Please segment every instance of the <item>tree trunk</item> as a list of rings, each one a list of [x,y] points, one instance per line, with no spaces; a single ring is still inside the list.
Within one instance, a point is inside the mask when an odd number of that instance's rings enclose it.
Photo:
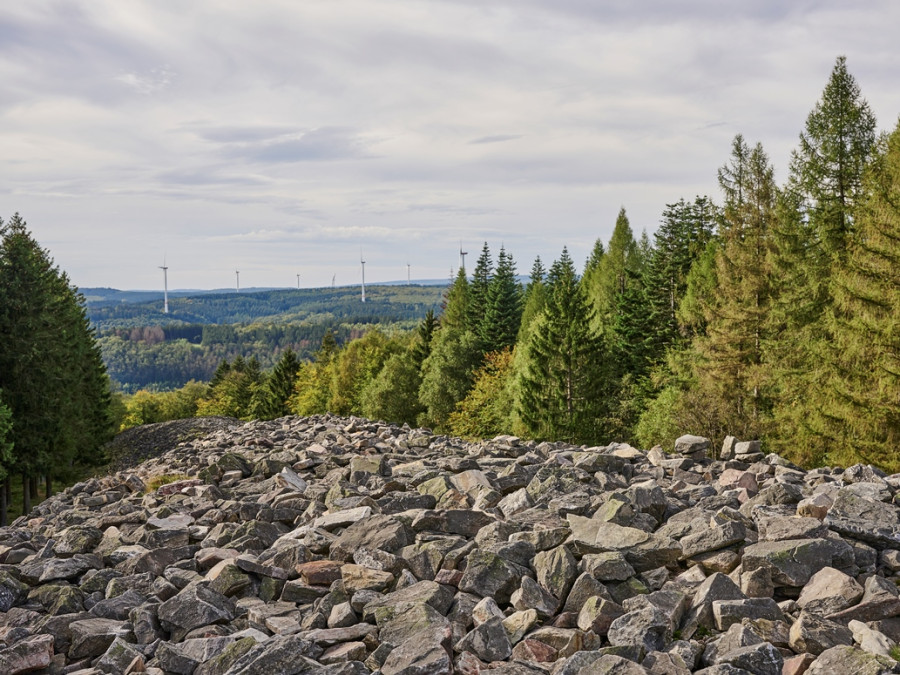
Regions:
[[[8,525],[8,505],[9,483],[9,478],[7,477],[0,485],[0,527],[4,527]]]
[[[35,476],[30,478],[30,493],[33,497],[39,504],[40,501],[40,494],[38,485],[39,485],[37,476]]]
[[[50,499],[53,494],[52,485],[52,479],[50,475],[45,475],[45,499]]]
[[[23,473],[22,477],[23,493],[23,504],[22,515],[27,515],[31,510],[31,494],[30,490],[31,484],[29,477]]]

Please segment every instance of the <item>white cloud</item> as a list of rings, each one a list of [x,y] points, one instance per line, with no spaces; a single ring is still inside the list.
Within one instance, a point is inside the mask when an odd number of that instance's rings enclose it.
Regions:
[[[786,3],[776,0],[737,4],[710,0],[630,2],[623,0],[468,0],[218,3],[208,0],[170,4],[141,0],[61,0],[57,2],[8,3],[0,9],[0,195],[8,215],[18,209],[77,284],[147,287],[157,284],[155,258],[174,250],[172,284],[195,287],[228,285],[221,272],[238,266],[277,278],[293,279],[300,266],[307,284],[327,284],[341,263],[351,275],[362,245],[373,277],[405,274],[405,260],[413,256],[423,276],[446,277],[459,245],[504,244],[526,270],[537,253],[550,262],[567,243],[576,261],[585,258],[596,236],[608,238],[619,207],[625,205],[635,229],[654,228],[666,203],[716,191],[715,176],[737,131],[764,144],[783,179],[788,155],[839,54],[843,54],[884,128],[894,125],[900,106],[894,64],[900,4],[886,0],[854,5],[836,0]]]

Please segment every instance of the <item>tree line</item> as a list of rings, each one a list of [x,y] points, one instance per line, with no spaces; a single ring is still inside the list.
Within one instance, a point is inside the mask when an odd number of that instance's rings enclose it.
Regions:
[[[462,269],[447,292],[439,321],[429,314],[416,331],[396,335],[374,330],[339,347],[329,334],[310,361],[280,364],[277,388],[266,373],[244,363],[225,363],[198,402],[198,411],[229,410],[240,417],[265,414],[333,412],[415,424],[474,438],[506,433],[580,443],[627,441],[647,447],[660,443],[668,447],[681,432],[764,439],[766,446],[808,466],[863,461],[900,471],[896,450],[900,425],[900,129],[878,135],[875,117],[840,56],[792,151],[787,181],[779,186],[764,146],[737,135],[718,175],[720,198],[701,196],[667,205],[655,235],[635,237],[623,208],[608,242],[597,241],[580,274],[565,248],[547,270],[538,258],[525,288],[516,283],[513,255],[501,248],[495,264],[486,243],[470,277]]]

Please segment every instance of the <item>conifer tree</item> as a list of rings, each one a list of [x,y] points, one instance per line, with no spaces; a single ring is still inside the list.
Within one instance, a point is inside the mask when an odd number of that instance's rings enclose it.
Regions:
[[[102,458],[99,449],[112,433],[112,421],[109,414],[110,395],[108,379],[83,307],[83,299],[28,231],[26,224],[17,213],[5,225],[0,221],[0,377],[0,384],[13,421],[10,438],[15,447],[13,471],[22,474],[27,506],[30,502],[35,477],[65,477],[79,464],[100,462]]]
[[[511,255],[501,246],[496,270],[489,284],[485,309],[479,328],[479,335],[483,350],[487,353],[514,346],[520,326],[522,313],[522,294],[520,286],[516,279],[515,263]]]
[[[835,338],[834,347],[829,353],[830,379],[824,408],[825,434],[829,450],[826,461],[844,464],[861,461],[876,464],[890,471],[900,471],[900,319],[897,314],[900,307],[900,152],[900,128],[900,123],[882,144],[865,177],[861,203],[855,214],[856,235],[846,258],[846,264],[837,269],[833,286],[836,304],[829,316],[829,323]]]
[[[260,419],[275,419],[290,414],[288,402],[293,393],[295,381],[300,367],[300,362],[296,354],[292,349],[287,348],[265,381],[264,386],[259,389],[259,395],[255,413]]]
[[[656,364],[661,361],[667,349],[673,346],[684,336],[676,313],[687,290],[687,278],[695,261],[701,256],[713,234],[715,227],[715,208],[707,197],[698,197],[691,204],[682,199],[665,207],[660,225],[654,236],[655,245],[648,256],[645,285],[651,314],[648,339],[649,359]]]
[[[614,320],[614,313],[618,295],[624,292],[629,277],[626,270],[638,271],[640,266],[638,247],[633,235],[628,218],[623,207],[618,214],[615,226],[606,251],[586,280],[588,297],[594,308],[594,320],[593,329],[601,335],[607,336]]]
[[[527,340],[532,323],[543,309],[546,302],[546,290],[544,280],[546,272],[540,257],[537,256],[533,264],[529,282],[524,291],[522,316],[520,320],[520,328],[517,338],[517,344],[524,344]]]
[[[477,337],[480,332],[479,327],[484,317],[488,303],[488,297],[491,280],[493,276],[493,261],[487,242],[485,242],[481,253],[476,263],[469,286],[469,292],[467,302],[467,311],[468,327],[475,332]]]
[[[718,421],[733,433],[746,437],[759,437],[768,407],[763,351],[770,300],[770,278],[768,267],[772,228],[775,216],[775,190],[773,170],[761,145],[751,148],[739,134],[733,141],[731,160],[719,172],[719,182],[724,194],[724,214],[720,234],[721,244],[716,257],[716,290],[708,308],[706,334],[695,339],[698,355],[699,387],[707,399],[723,405],[726,418]]]
[[[809,393],[819,391],[822,365],[833,340],[825,317],[833,304],[832,271],[841,268],[854,237],[854,206],[859,201],[862,172],[874,145],[876,121],[855,80],[847,70],[845,57],[838,57],[822,96],[808,116],[798,147],[791,155],[789,179],[778,200],[778,224],[773,237],[772,274],[774,282],[767,357],[774,382],[774,422],[770,441],[773,447],[783,452],[793,452],[795,459],[808,463],[822,462],[828,443],[822,419],[817,413],[822,403]]]
[[[525,348],[526,367],[520,375],[517,390],[517,411],[528,433],[534,438],[557,439],[572,442],[595,440],[599,434],[598,421],[600,417],[598,387],[601,381],[600,367],[602,356],[599,341],[590,328],[591,310],[583,288],[579,281],[567,250],[563,249],[561,256],[553,265],[548,276],[547,303],[533,326]]]

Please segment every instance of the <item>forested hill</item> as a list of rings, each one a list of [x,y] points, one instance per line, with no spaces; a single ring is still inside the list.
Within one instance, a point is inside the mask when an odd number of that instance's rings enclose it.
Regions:
[[[169,293],[169,314],[164,313],[162,292],[124,292],[111,289],[84,289],[88,315],[93,327],[102,332],[111,328],[127,328],[153,326],[228,324],[259,322],[270,323],[292,323],[297,322],[318,323],[339,321],[345,323],[391,323],[420,320],[429,309],[438,309],[445,286],[427,285],[374,285],[366,287],[366,303],[361,302],[359,287],[269,290],[238,293],[234,291],[206,292],[185,295],[175,292]],[[141,298],[138,302],[129,301],[133,297]]]
[[[264,369],[273,366],[288,347],[302,358],[309,358],[319,348],[326,333],[331,333],[339,344],[360,336],[372,327],[409,329],[419,323],[429,310],[439,312],[444,287],[433,285],[377,285],[366,287],[366,303],[361,302],[359,287],[269,290],[254,292],[222,292],[183,296],[169,295],[169,314],[164,314],[161,294],[136,302],[127,302],[133,295],[107,289],[85,289],[88,318],[97,331],[103,358],[111,378],[124,391],[133,392],[143,388],[162,390],[179,388],[191,380],[208,381],[222,361],[238,357],[255,358]]]

